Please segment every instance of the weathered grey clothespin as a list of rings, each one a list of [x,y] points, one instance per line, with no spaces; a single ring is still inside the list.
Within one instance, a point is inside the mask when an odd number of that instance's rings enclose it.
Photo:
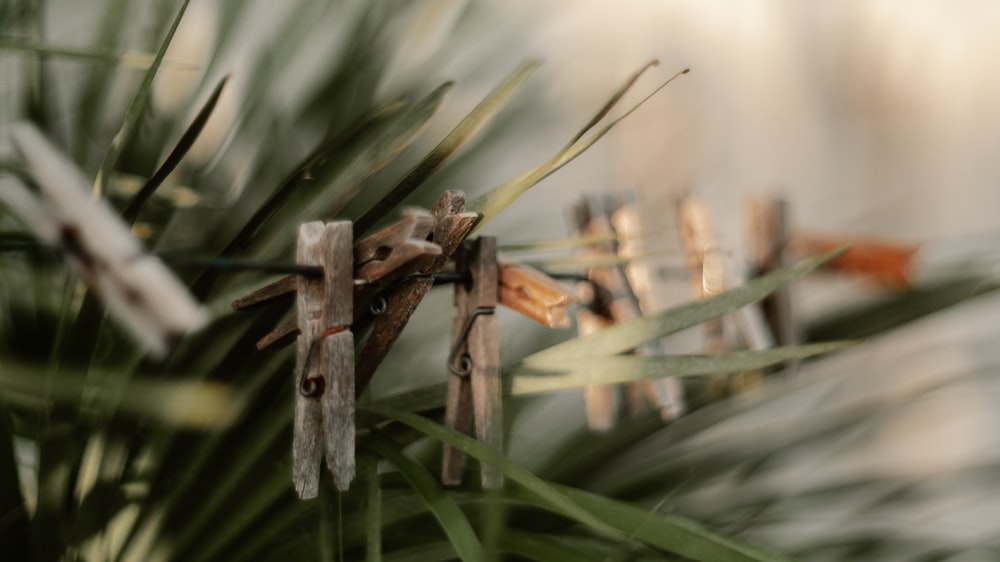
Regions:
[[[371,321],[372,316],[369,311],[373,297],[414,270],[420,258],[439,256],[442,252],[440,246],[427,240],[435,224],[435,218],[425,210],[412,208],[403,210],[403,218],[357,243],[353,252],[354,283],[353,298],[356,304],[354,321],[355,333],[361,333]],[[294,294],[298,284],[298,276],[292,275],[267,285],[233,302],[232,307],[236,311],[250,310]],[[298,332],[298,323],[294,314],[258,341],[258,349],[283,347],[293,342]]]
[[[457,311],[453,328],[452,351],[449,357],[448,393],[445,418],[445,426],[467,433],[473,416],[477,440],[498,451],[502,444],[501,386],[498,326],[494,311],[499,299],[499,272],[495,237],[482,237],[465,243],[457,254],[457,272],[469,274],[469,283],[457,283],[455,293],[455,303]],[[443,456],[442,481],[445,485],[461,485],[466,454],[445,444]],[[501,487],[504,479],[500,471],[487,462],[480,465],[483,488]]]
[[[311,222],[300,226],[297,250],[297,263],[304,265],[314,265],[323,268],[323,277],[313,278],[302,276],[298,279],[296,301],[298,327],[296,373],[296,392],[293,434],[293,483],[301,499],[313,498],[318,494],[321,462],[324,457],[338,489],[344,491],[348,489],[355,473],[355,425],[354,338],[350,328],[353,316],[352,225],[348,220],[333,223]]]
[[[14,148],[23,160],[27,171],[39,188],[38,196],[13,175],[0,175],[0,201],[10,208],[41,242],[60,249],[75,272],[105,304],[110,314],[134,340],[155,356],[164,356],[185,333],[201,328],[209,319],[206,310],[194,300],[189,291],[158,258],[145,252],[126,224],[103,199],[94,200],[90,194],[90,184],[71,160],[51,143],[35,126],[28,123],[9,124],[10,137]]]

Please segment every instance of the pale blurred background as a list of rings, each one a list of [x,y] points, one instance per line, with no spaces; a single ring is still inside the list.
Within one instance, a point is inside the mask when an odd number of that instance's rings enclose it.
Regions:
[[[741,247],[741,202],[746,195],[778,195],[789,199],[792,226],[917,243],[995,231],[1000,200],[1000,4],[986,0],[866,2],[587,0],[423,0],[379,3],[380,9],[395,11],[389,25],[374,31],[389,69],[377,77],[380,97],[425,93],[446,79],[457,87],[421,139],[381,179],[399,176],[523,60],[536,57],[544,64],[494,129],[430,187],[464,189],[474,196],[543,161],[560,149],[630,75],[654,57],[660,61],[628,95],[614,116],[681,68],[692,68],[586,154],[539,185],[484,229],[507,243],[570,236],[565,211],[582,194],[635,188],[652,231],[673,232],[675,198],[693,192],[709,201],[721,245],[737,254]],[[709,486],[691,485],[670,498],[673,509],[742,530],[755,539],[815,554],[809,546],[901,537],[907,546],[861,557],[834,550],[826,559],[943,559],[921,555],[1000,547],[995,475],[999,449],[993,435],[1000,422],[991,404],[997,369],[996,298],[984,297],[867,343],[787,382],[677,425],[697,438],[686,441],[668,428],[635,465],[678,462],[677,473],[722,455],[735,469]],[[203,179],[200,204],[224,210],[261,179],[250,174],[266,133],[295,133],[283,149],[296,162],[321,136],[322,122],[294,122],[324,66],[342,55],[370,2],[248,1],[193,0],[167,59],[184,64],[164,67],[153,95],[158,115],[191,114],[223,74],[233,73],[222,101],[180,176]],[[450,295],[438,291],[420,309],[383,371],[413,373],[412,379],[376,380],[375,389],[385,393],[440,380],[450,315]],[[551,443],[583,426],[581,395],[567,393],[517,417],[509,453],[530,468],[550,461]],[[85,43],[97,25],[75,1],[50,2],[48,28],[67,43]],[[501,317],[505,361],[553,336],[507,314]],[[154,2],[133,2],[123,17],[134,18],[129,40],[149,50],[146,24],[170,11]],[[825,289],[821,305],[805,305],[806,312],[834,309],[872,288],[845,281]],[[104,100],[108,114],[122,111],[141,74],[121,72],[117,98]],[[97,163],[104,144],[78,148],[84,162]],[[242,102],[262,90],[266,102],[248,110]],[[262,67],[278,78],[267,85],[253,81]],[[87,76],[76,63],[59,63],[69,76]],[[991,560],[996,551],[972,551],[965,560]],[[613,488],[613,475],[596,476],[593,485]],[[52,93],[54,105],[74,96],[65,91]],[[50,125],[72,139],[68,122]],[[117,125],[113,115],[101,121],[111,134]],[[685,284],[671,299],[687,299]]]
[[[410,3],[419,26],[402,35],[400,80],[410,83],[414,74],[433,79],[481,77],[489,84],[497,79],[485,70],[502,71],[531,55],[545,62],[537,78],[547,102],[544,110],[554,119],[565,119],[567,133],[586,120],[627,77],[652,57],[662,61],[633,91],[632,101],[680,68],[692,67],[692,73],[670,86],[573,168],[538,188],[551,195],[569,190],[635,186],[655,204],[685,189],[710,197],[721,210],[738,206],[741,193],[772,192],[792,199],[796,220],[817,229],[845,229],[885,237],[917,240],[992,228],[1000,190],[996,188],[1000,161],[994,156],[1000,148],[1000,80],[993,71],[1000,53],[996,31],[1000,18],[1000,6],[986,1],[934,2],[803,3],[786,1],[690,2],[639,0],[612,3],[595,0],[578,2]],[[441,37],[432,22],[449,25],[464,6],[469,11],[435,53],[413,45]],[[416,64],[425,54],[431,62],[421,67]],[[539,206],[528,198],[522,208]]]

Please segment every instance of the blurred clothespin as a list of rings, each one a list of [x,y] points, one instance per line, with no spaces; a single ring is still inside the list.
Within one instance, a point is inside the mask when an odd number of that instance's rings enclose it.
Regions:
[[[612,226],[619,239],[617,254],[623,258],[637,258],[645,252],[641,240],[643,229],[638,206],[633,192],[629,190],[621,194],[616,208],[610,218]],[[629,285],[636,298],[636,303],[641,314],[646,315],[661,311],[655,295],[659,278],[652,268],[650,260],[636,260],[623,264],[623,270]],[[668,421],[675,419],[682,415],[686,409],[682,381],[678,378],[665,378],[646,385],[647,391],[653,395],[653,403],[657,405],[663,420]],[[656,356],[667,354],[667,349],[664,340],[656,340],[643,345],[635,350],[638,355]]]
[[[993,232],[963,234],[913,243],[868,239],[851,236],[821,235],[805,232],[794,232],[787,245],[794,256],[813,255],[824,248],[851,245],[850,249],[824,268],[870,278],[887,288],[898,290],[906,290],[920,285],[964,278],[977,278],[992,284],[1000,278],[1000,234]]]
[[[468,434],[473,417],[477,440],[498,451],[502,444],[501,386],[498,324],[494,312],[499,300],[499,271],[495,237],[482,237],[465,243],[457,254],[457,272],[470,276],[468,283],[457,283],[455,291],[455,303],[457,312],[453,329],[452,348],[448,363],[448,392],[445,419],[445,426]],[[446,485],[461,485],[466,453],[445,444],[443,455],[442,482]],[[502,472],[487,462],[480,465],[483,488],[495,488],[503,485]]]
[[[770,197],[747,198],[744,203],[744,225],[748,251],[748,259],[752,276],[761,276],[781,269],[788,265],[785,258],[788,235],[788,202],[782,199]],[[761,302],[763,313],[773,339],[778,345],[787,346],[800,344],[800,337],[792,313],[790,288],[786,285],[779,288]]]
[[[88,194],[89,184],[72,162],[47,140],[37,128],[27,123],[9,125],[10,136],[30,175],[39,188],[41,197],[37,196],[20,181],[11,176],[0,177],[0,198],[33,232],[41,242],[61,249],[72,268],[103,301],[112,317],[125,328],[128,334],[155,356],[162,357],[181,336],[203,326],[209,316],[167,267],[157,258],[145,252],[119,216],[102,200],[95,200]]]
[[[734,268],[716,240],[709,206],[705,201],[695,195],[687,195],[678,201],[678,220],[694,299],[708,298],[724,292],[733,284],[741,284],[743,280],[742,270]],[[759,304],[754,303],[730,313],[742,342],[750,349],[759,350],[773,347],[773,339],[767,331]],[[713,376],[709,382],[709,392],[716,393],[745,389],[757,384],[763,378],[760,371],[740,373],[731,378],[727,376]],[[704,351],[711,354],[723,353],[726,349],[724,317],[719,317],[703,323]]]
[[[911,288],[914,279],[918,277],[915,266],[921,246],[913,244],[901,244],[850,236],[824,235],[802,232],[796,232],[789,241],[790,250],[797,255],[814,255],[850,244],[848,250],[825,265],[824,269],[844,272],[869,278],[888,288],[903,290]]]
[[[692,293],[695,299],[702,299],[722,293],[725,289],[725,268],[721,249],[716,241],[709,207],[705,201],[693,195],[687,195],[678,201],[678,222],[687,265]],[[723,324],[722,317],[703,323],[704,341],[704,350],[708,353],[721,353],[725,348]]]
[[[580,300],[588,303],[591,312],[604,319],[600,323],[584,314],[577,317],[584,320],[586,329],[601,324],[616,324],[640,317],[642,313],[639,302],[624,268],[620,263],[600,266],[589,267],[586,273],[589,280],[588,297]],[[611,240],[588,248],[580,253],[584,256],[621,256],[617,242],[618,237],[610,219],[614,202],[608,197],[587,196],[573,209],[577,232],[584,237],[610,236]],[[678,411],[679,393],[676,389],[678,383],[671,380],[652,380],[626,385],[626,404],[631,415],[638,415],[644,407],[644,399],[654,405],[664,419],[672,419]],[[610,430],[611,420],[615,420],[617,400],[613,396],[618,390],[614,387],[587,388],[586,395],[588,402],[588,423],[591,429],[598,431]]]
[[[302,276],[298,279],[296,301],[298,327],[296,373],[297,388],[293,432],[293,483],[301,499],[313,498],[318,494],[321,462],[324,457],[338,490],[347,491],[355,472],[355,425],[354,338],[350,328],[353,316],[352,224],[347,220],[332,223],[312,222],[300,226],[296,257],[299,264],[322,267],[323,275],[317,278]]]

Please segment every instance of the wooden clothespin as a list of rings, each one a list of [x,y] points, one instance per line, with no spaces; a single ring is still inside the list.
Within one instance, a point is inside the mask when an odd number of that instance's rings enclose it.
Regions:
[[[357,243],[354,250],[355,278],[363,282],[359,289],[359,295],[370,295],[395,283],[400,279],[413,271],[412,263],[421,258],[439,256],[442,252],[440,246],[427,240],[432,235],[436,221],[431,213],[423,209],[409,208],[402,211],[403,218]]]
[[[479,219],[479,214],[465,211],[465,195],[458,191],[446,191],[430,211],[434,221],[433,228],[426,237],[441,249],[439,253],[422,255],[407,263],[405,270],[398,270],[396,280],[390,290],[380,295],[379,308],[385,312],[376,315],[356,366],[357,390],[359,394],[367,387],[375,371],[398,337],[423,298],[433,285],[432,275],[440,272]],[[408,275],[419,271],[417,276]]]
[[[29,174],[39,188],[38,195],[13,176],[0,175],[0,200],[10,208],[41,242],[60,249],[75,272],[105,304],[109,313],[137,343],[156,357],[162,357],[187,333],[201,328],[210,320],[207,312],[192,296],[188,290],[158,258],[145,252],[126,224],[103,199],[94,200],[90,194],[90,184],[72,161],[47,139],[34,125],[27,123],[8,124],[13,147],[22,159]]]
[[[691,291],[695,299],[702,299],[722,293],[725,289],[725,270],[720,248],[716,240],[710,210],[706,202],[697,196],[689,195],[679,199],[677,209],[680,234],[690,278]],[[725,350],[724,327],[721,317],[703,323],[704,349],[707,353],[720,353]]]
[[[645,249],[641,240],[643,229],[639,209],[632,191],[623,192],[617,202],[617,207],[611,215],[611,224],[619,239],[618,255],[623,258],[634,258],[642,255]],[[636,299],[640,314],[646,315],[660,312],[663,307],[658,304],[655,294],[658,277],[652,270],[650,260],[636,260],[625,264],[622,269]],[[668,377],[657,381],[651,381],[646,384],[646,390],[650,394],[652,402],[657,406],[664,421],[669,421],[680,417],[686,409],[683,384],[679,378]],[[664,355],[668,352],[664,340],[657,340],[643,345],[636,349],[636,354],[652,356]]]
[[[297,263],[322,267],[323,274],[321,278],[298,277],[296,298],[298,330],[296,372],[296,392],[293,434],[293,483],[301,499],[315,498],[318,494],[321,462],[324,457],[338,490],[347,491],[355,473],[355,424],[354,337],[350,328],[353,317],[352,225],[348,220],[333,223],[311,222],[300,226],[297,250]]]
[[[455,291],[455,303],[457,311],[453,328],[452,349],[448,364],[448,392],[445,421],[447,427],[467,433],[474,416],[476,438],[487,446],[497,450],[502,446],[501,388],[498,326],[494,312],[499,300],[499,271],[495,237],[482,237],[465,243],[457,254],[457,272],[469,274],[469,283],[457,283]],[[461,484],[466,454],[445,444],[443,456],[442,483],[452,486]],[[502,473],[488,462],[480,465],[483,488],[495,488],[503,485]]]
[[[767,197],[745,199],[744,205],[744,226],[748,243],[748,260],[755,276],[761,276],[783,268],[788,265],[785,258],[788,235],[788,202],[782,199]],[[763,300],[761,304],[766,321],[774,341],[779,345],[788,346],[800,344],[801,339],[794,321],[791,304],[791,296],[788,286],[782,286]]]
[[[915,244],[902,244],[850,236],[824,235],[797,231],[789,240],[788,246],[796,256],[809,256],[845,246],[850,245],[848,250],[825,265],[824,269],[862,276],[872,280],[885,287],[898,290],[911,289],[914,275],[914,259],[921,247]]]
[[[434,217],[423,209],[404,209],[402,219],[358,242],[353,251],[354,284],[353,299],[358,302],[355,308],[355,332],[362,332],[372,318],[368,312],[373,296],[414,270],[413,264],[422,258],[439,256],[442,251],[439,245],[426,241],[434,226]],[[293,275],[280,279],[232,302],[233,309],[239,311],[250,310],[295,294],[298,284],[298,276]],[[294,314],[257,342],[257,349],[281,348],[295,340],[298,330],[298,323]]]
[[[602,324],[612,325],[639,317],[642,313],[637,296],[623,267],[619,264],[587,268],[587,276],[592,289],[590,298],[582,300],[589,303],[590,312],[578,311],[578,325],[587,330]],[[595,236],[608,237],[612,240],[586,249],[580,253],[585,256],[606,255],[619,256],[619,246],[613,241],[618,238],[611,222],[610,214],[613,204],[607,197],[588,196],[575,207],[576,229],[581,236]],[[625,387],[627,407],[631,415],[636,415],[642,411],[646,400],[653,404],[665,419],[672,419],[677,411],[677,395],[671,387],[677,383],[665,379],[631,384]],[[614,396],[618,390],[616,386],[600,385],[587,388],[585,395],[588,401],[588,424],[594,431],[604,431],[610,428],[617,412],[606,410],[616,407],[617,400]],[[603,318],[601,323],[590,317],[591,313]]]
[[[605,432],[610,430],[614,427],[619,406],[619,394],[612,385],[589,385],[584,390],[584,394],[588,427],[593,431]],[[577,312],[577,327],[579,336],[585,336],[607,328],[613,325],[613,321],[610,317],[598,313],[587,307],[580,307]]]
[[[511,262],[500,261],[499,268],[499,303],[533,320],[551,328],[564,328],[570,325],[569,318],[566,308],[578,301],[577,295],[569,288],[542,272],[527,265]]]
[[[314,497],[318,490],[320,456],[324,453],[338,489],[346,490],[354,474],[354,398],[365,389],[376,369],[401,332],[422,298],[434,283],[431,276],[441,270],[478,220],[478,213],[464,212],[464,195],[454,190],[444,193],[430,213],[414,209],[405,211],[401,220],[351,246],[351,223],[337,223],[337,234],[316,234],[304,224],[298,252],[300,265],[322,265],[323,277],[289,276],[233,302],[235,310],[246,310],[296,294],[296,314],[258,342],[258,348],[277,346],[298,338],[297,396],[293,453],[293,480],[301,498]],[[336,254],[303,249],[303,241],[318,238],[336,240]],[[354,337],[368,326],[372,328],[355,363]],[[341,302],[339,306],[316,309],[317,303]],[[331,283],[331,275],[336,275],[336,283]],[[315,254],[326,260],[312,259]],[[327,295],[336,290],[336,298]]]
[[[716,240],[709,207],[704,200],[689,194],[678,201],[678,218],[681,238],[690,275],[690,283],[695,299],[707,298],[723,292],[732,284],[742,284],[743,273],[728,266],[726,257]],[[773,340],[766,330],[760,306],[756,303],[737,310],[730,315],[744,344],[750,349],[759,350],[773,347]],[[709,392],[720,394],[729,391],[739,391],[754,386],[759,383],[763,375],[760,371],[741,373],[731,379],[727,376],[713,377],[709,382]],[[712,354],[725,352],[726,347],[724,318],[716,318],[703,324],[704,350]]]

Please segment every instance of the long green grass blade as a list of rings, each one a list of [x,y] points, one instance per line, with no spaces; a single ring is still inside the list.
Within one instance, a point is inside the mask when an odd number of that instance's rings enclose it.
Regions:
[[[396,100],[379,106],[367,114],[360,117],[346,129],[318,147],[293,170],[267,200],[264,204],[257,209],[239,232],[219,255],[227,258],[242,251],[259,230],[292,196],[302,183],[315,176],[318,168],[325,164],[339,152],[345,151],[347,146],[358,141],[365,131],[382,126],[390,120],[396,118],[407,106],[407,102]]]
[[[564,148],[568,149],[579,140],[605,117],[606,117],[643,74],[650,68],[659,65],[659,61],[655,59],[645,65],[633,74],[592,118],[567,144]]]
[[[133,198],[123,213],[123,218],[130,224],[134,224],[143,205],[149,199],[181,161],[193,145],[210,117],[222,93],[224,87],[229,77],[228,75],[221,80],[173,149],[165,160],[152,176]]]
[[[546,503],[554,511],[568,518],[579,522],[600,533],[612,536],[620,536],[619,532],[606,523],[598,519],[549,484],[525,469],[515,464],[498,452],[459,432],[449,429],[426,418],[413,414],[393,411],[373,405],[359,408],[376,414],[388,419],[397,421],[414,428],[435,439],[450,445],[463,452],[476,458],[481,462],[490,463],[499,468],[507,478],[523,487]]]
[[[607,552],[573,546],[572,542],[580,543],[585,542],[579,537],[567,537],[562,540],[537,532],[529,533],[509,531],[503,535],[500,546],[508,553],[531,560],[542,562],[562,560],[580,562],[603,562],[608,560]]]
[[[562,360],[548,364],[544,362],[536,363],[533,368],[555,371],[562,374],[550,375],[532,375],[530,369],[523,373],[514,366],[510,395],[520,395],[577,388],[598,384],[614,384],[679,376],[697,376],[733,373],[756,370],[785,362],[838,351],[851,346],[856,342],[830,342],[825,343],[777,348],[758,351],[743,351],[712,355],[622,356],[600,357],[590,357],[572,360]]]
[[[131,68],[137,70],[148,70],[155,60],[155,54],[135,52],[127,53],[120,53],[110,49],[79,47],[66,47],[40,43],[26,38],[6,37],[0,37],[0,50],[9,50],[27,52],[52,57],[59,57],[95,63],[119,64],[126,68]],[[163,60],[163,66],[172,66],[179,69],[191,68],[191,65]]]
[[[714,297],[687,303],[660,313],[626,322],[586,336],[579,337],[551,347],[522,359],[522,365],[529,367],[536,365],[550,365],[563,361],[586,357],[614,355],[632,350],[642,344],[697,325],[733,310],[760,300],[778,288],[810,272],[842,253],[846,248],[805,260],[792,267],[772,273]]]
[[[583,387],[593,384],[610,384],[634,382],[671,376],[698,376],[758,369],[795,359],[811,357],[846,349],[857,342],[842,341],[756,351],[733,352],[715,355],[679,355],[656,357],[626,357],[614,356],[561,359],[550,362],[546,359],[529,366],[522,362],[504,371],[503,396],[520,396]],[[425,412],[444,407],[447,389],[446,384],[436,384],[379,399],[373,403],[378,408],[410,413]],[[539,374],[557,372],[561,374]]]
[[[182,19],[190,0],[183,0],[170,27],[140,85],[127,110],[121,127],[112,140],[95,179],[93,190],[96,196],[102,196],[104,189],[104,185],[110,177],[118,158],[125,147],[131,143],[149,99],[152,84],[162,62],[165,54]]]
[[[364,445],[387,460],[396,467],[420,496],[425,500],[428,508],[437,520],[445,533],[451,541],[458,556],[465,561],[484,560],[482,546],[471,525],[457,503],[444,492],[436,481],[423,466],[403,454],[396,444],[377,434],[372,434],[364,441]]]
[[[570,162],[590,148],[594,144],[676,78],[681,75],[687,73],[687,68],[666,81],[622,115],[609,123],[585,139],[571,143],[545,162],[504,183],[470,203],[469,208],[480,213],[483,217],[477,226],[478,228],[494,217],[532,187]],[[578,139],[593,126],[589,123],[573,139]],[[603,116],[609,109],[606,105],[598,115]],[[622,93],[616,93],[616,98],[620,98]]]
[[[553,486],[606,523],[646,543],[681,555],[689,559],[707,562],[767,562],[790,561],[789,557],[744,542],[738,541],[691,520],[674,515],[655,512],[596,494],[564,486]]]
[[[355,222],[355,236],[359,236],[367,231],[381,219],[389,214],[394,207],[400,204],[460,149],[490,123],[520,89],[539,63],[535,61],[529,61],[521,66],[485,98],[421,161],[365,214]]]

